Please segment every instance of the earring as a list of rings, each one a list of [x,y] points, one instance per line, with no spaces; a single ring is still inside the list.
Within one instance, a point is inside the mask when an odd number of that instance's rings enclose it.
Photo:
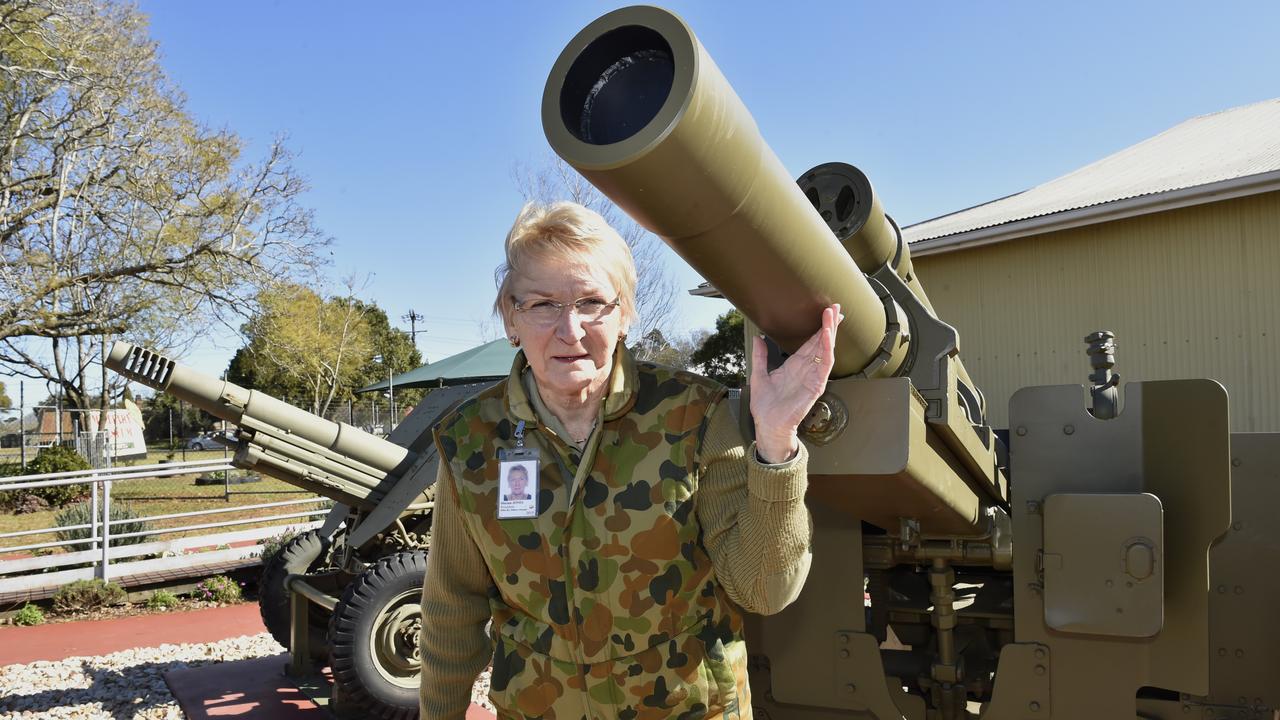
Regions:
[[[515,335],[511,335],[508,339],[511,347],[520,347],[520,339]]]

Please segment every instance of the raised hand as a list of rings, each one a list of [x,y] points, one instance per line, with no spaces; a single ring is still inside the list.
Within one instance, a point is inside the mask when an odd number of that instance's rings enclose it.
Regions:
[[[750,380],[750,407],[756,430],[756,449],[762,460],[769,463],[783,462],[793,457],[799,448],[797,428],[824,390],[834,363],[834,345],[836,326],[844,319],[838,303],[823,309],[821,328],[811,337],[774,372],[767,372],[767,351],[762,337],[754,337],[752,343],[752,368]]]

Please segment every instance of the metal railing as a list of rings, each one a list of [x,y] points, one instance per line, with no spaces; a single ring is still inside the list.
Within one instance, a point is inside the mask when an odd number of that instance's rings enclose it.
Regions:
[[[0,571],[0,602],[45,597],[66,581],[95,577],[103,579],[153,578],[158,575],[197,574],[208,565],[224,566],[257,557],[257,541],[317,525],[319,517],[327,513],[331,501],[320,496],[228,507],[116,519],[111,518],[112,486],[119,482],[141,483],[170,476],[232,470],[226,459],[207,460],[19,476],[0,479],[0,492],[83,484],[91,485],[89,522],[0,533]],[[220,530],[272,522],[269,526],[138,543],[137,538],[185,534],[193,531]],[[120,526],[181,519],[195,522],[168,527],[152,527],[142,530],[115,532]],[[85,537],[24,543],[23,539],[60,532],[88,531]],[[246,511],[267,511],[262,515],[215,520],[221,514]],[[41,553],[72,546],[89,548],[69,552]],[[131,545],[118,542],[132,538]],[[205,549],[193,557],[192,550]]]

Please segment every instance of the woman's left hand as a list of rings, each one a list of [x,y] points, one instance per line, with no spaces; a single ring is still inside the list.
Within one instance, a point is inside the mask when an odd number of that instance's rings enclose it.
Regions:
[[[756,450],[762,460],[768,463],[780,463],[792,458],[799,450],[797,428],[824,390],[834,363],[834,343],[837,325],[843,320],[838,303],[823,310],[821,328],[811,337],[776,370],[768,373],[767,352],[763,339],[758,336],[753,338],[750,386],[750,407],[756,430]]]

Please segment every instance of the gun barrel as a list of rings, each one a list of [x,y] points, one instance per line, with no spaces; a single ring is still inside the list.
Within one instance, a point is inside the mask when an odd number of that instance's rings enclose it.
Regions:
[[[281,447],[284,438],[297,437],[298,452],[324,460],[324,472],[344,480],[346,500],[362,496],[376,503],[380,478],[399,477],[413,462],[416,456],[407,449],[347,424],[329,421],[265,394],[214,378],[184,366],[157,352],[124,342],[116,342],[106,361],[107,368],[158,391],[165,391],[221,419],[249,428],[274,428],[277,432],[265,433],[260,444],[278,454],[297,455]],[[285,479],[291,482],[306,475],[292,472]],[[331,497],[332,492],[310,488]]]
[[[749,112],[689,28],[675,15],[655,7],[628,7],[604,15],[575,36],[556,61],[543,92],[542,112],[544,130],[553,150],[647,229],[657,234],[786,351],[793,352],[818,328],[821,307],[839,301],[846,317],[837,332],[835,377],[865,372],[879,377],[894,374],[907,354],[906,343],[886,342],[891,330],[884,303],[761,136]]]

